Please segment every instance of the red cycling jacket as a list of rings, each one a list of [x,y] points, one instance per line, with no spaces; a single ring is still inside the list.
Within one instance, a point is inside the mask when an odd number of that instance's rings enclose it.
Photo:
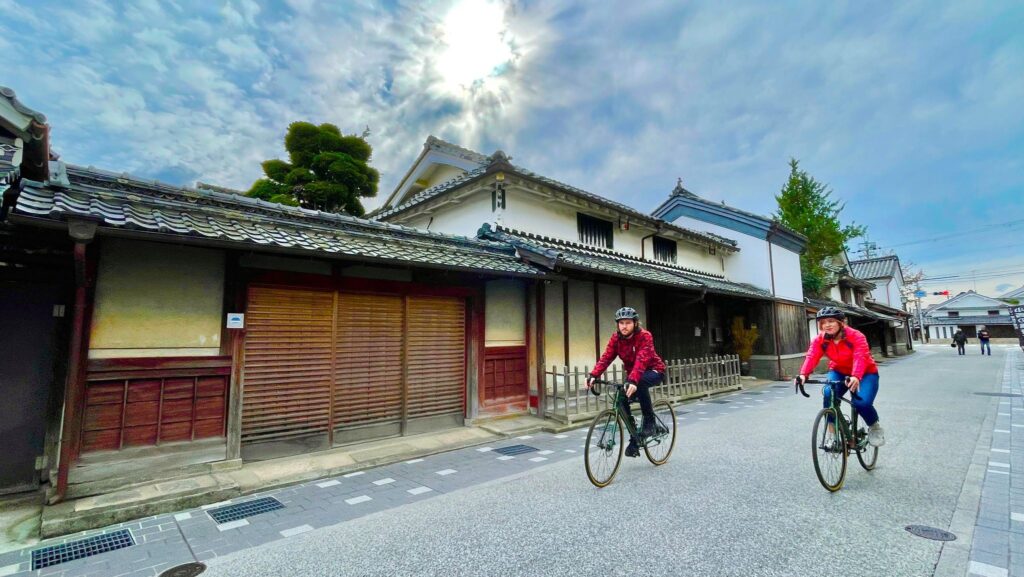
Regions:
[[[811,373],[823,355],[830,359],[829,368],[847,376],[853,376],[861,380],[865,374],[873,374],[878,372],[877,366],[871,355],[867,340],[863,333],[850,327],[846,327],[842,329],[842,338],[838,343],[826,338],[825,333],[819,333],[812,341],[808,349],[805,361],[800,371],[800,375],[807,375]]]
[[[628,374],[627,382],[638,383],[646,370],[653,370],[664,373],[666,365],[654,349],[653,336],[649,331],[638,327],[635,332],[628,337],[623,337],[616,331],[609,340],[604,352],[591,372],[593,377],[600,377],[616,357],[622,360],[624,367]]]

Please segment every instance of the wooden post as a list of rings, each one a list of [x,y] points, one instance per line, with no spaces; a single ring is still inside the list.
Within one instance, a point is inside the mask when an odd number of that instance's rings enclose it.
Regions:
[[[62,502],[66,494],[70,468],[80,455],[86,380],[86,371],[89,336],[93,305],[93,290],[96,262],[95,250],[87,250],[87,245],[95,238],[96,222],[71,221],[69,225],[69,233],[74,242],[73,253],[76,285],[72,327],[70,336],[68,370],[65,388],[64,415],[58,467],[56,492],[48,497],[49,505]]]

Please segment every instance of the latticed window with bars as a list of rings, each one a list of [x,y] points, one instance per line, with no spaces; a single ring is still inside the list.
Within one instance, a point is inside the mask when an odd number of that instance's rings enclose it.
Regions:
[[[577,215],[579,238],[581,243],[597,247],[612,249],[613,247],[613,223],[605,220],[580,213]]]
[[[677,259],[677,245],[676,241],[655,236],[653,239],[654,259],[658,261],[670,263],[676,263]]]

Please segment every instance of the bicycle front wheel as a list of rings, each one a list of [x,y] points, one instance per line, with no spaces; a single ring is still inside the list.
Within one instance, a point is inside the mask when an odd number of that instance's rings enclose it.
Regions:
[[[843,486],[847,465],[848,453],[841,426],[837,422],[837,412],[831,408],[826,408],[819,412],[815,421],[812,432],[812,454],[815,470],[818,478],[823,487],[832,492],[838,491]]]
[[[666,400],[659,400],[653,404],[655,418],[656,434],[645,441],[644,450],[650,462],[656,465],[661,465],[667,462],[676,442],[677,420],[672,405]]]
[[[623,422],[619,419],[617,412],[611,409],[606,409],[599,414],[592,423],[587,436],[584,457],[586,473],[591,483],[600,488],[608,485],[616,474],[622,460],[624,448]]]

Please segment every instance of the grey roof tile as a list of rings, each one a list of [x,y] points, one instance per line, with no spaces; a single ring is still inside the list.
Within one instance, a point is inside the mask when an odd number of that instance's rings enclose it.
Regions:
[[[499,227],[495,231],[485,224],[480,233],[483,237],[503,241],[545,256],[556,265],[599,272],[631,278],[637,280],[695,290],[705,290],[716,293],[722,293],[762,299],[771,299],[769,291],[747,284],[731,282],[722,277],[718,277],[697,271],[639,258],[617,252]]]
[[[542,271],[519,260],[508,244],[417,230],[353,217],[306,210],[213,191],[182,188],[73,166],[68,171],[71,187],[61,187],[25,181],[14,208],[14,214],[50,219],[77,217],[94,218],[111,227],[221,240],[254,245],[290,248],[414,265],[418,264],[541,277]]]
[[[877,279],[889,277],[894,277],[898,274],[898,258],[894,255],[851,261],[849,263],[852,274],[858,278],[863,279]]]

